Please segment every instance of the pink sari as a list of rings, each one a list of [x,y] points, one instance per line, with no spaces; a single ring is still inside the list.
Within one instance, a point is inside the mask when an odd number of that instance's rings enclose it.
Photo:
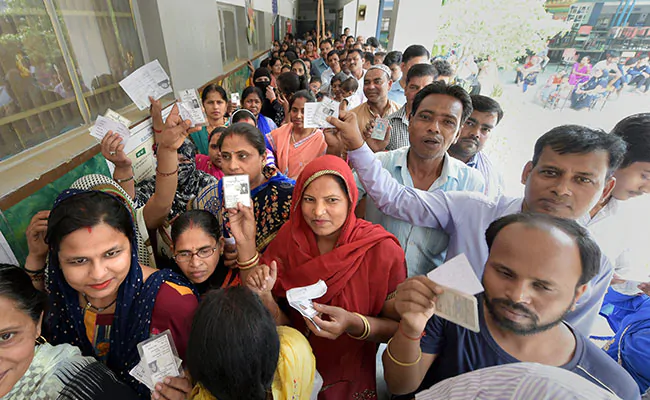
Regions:
[[[322,130],[317,129],[307,137],[293,144],[291,132],[293,128],[293,123],[288,123],[270,132],[268,136],[275,154],[277,166],[280,172],[294,180],[298,177],[307,164],[317,158],[326,154],[327,146]]]
[[[212,163],[209,156],[200,154],[197,154],[195,158],[196,165],[197,169],[205,172],[213,176],[219,181],[224,175],[224,173]]]

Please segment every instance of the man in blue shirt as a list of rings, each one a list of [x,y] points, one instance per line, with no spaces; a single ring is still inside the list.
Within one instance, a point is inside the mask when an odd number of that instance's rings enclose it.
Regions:
[[[543,214],[521,213],[506,216],[493,222],[484,234],[490,251],[482,281],[485,292],[477,296],[480,332],[474,332],[434,315],[437,296],[444,293],[444,289],[425,277],[409,278],[397,288],[395,307],[401,318],[399,329],[389,342],[383,361],[388,389],[395,394],[404,394],[425,389],[445,379],[482,368],[524,361],[559,367],[575,373],[624,399],[640,399],[639,389],[627,372],[602,351],[563,320],[587,288],[587,284],[599,271],[601,255],[599,247],[590,237],[588,232],[576,222]]]
[[[440,137],[432,137],[427,130],[416,124],[407,128],[410,146],[386,152],[377,152],[377,157],[382,163],[383,168],[395,179],[406,186],[429,191],[439,190],[448,191],[470,191],[483,192],[484,182],[480,172],[449,156],[446,151],[458,137],[460,127],[456,124],[450,125],[443,123]],[[449,237],[443,230],[419,227],[392,217],[381,212],[370,198],[366,200],[365,220],[382,225],[385,229],[396,236],[405,252],[408,272],[408,276],[424,275],[443,262]],[[442,86],[428,92],[424,101],[438,112],[462,124],[470,114],[472,109],[471,100],[466,91],[459,86]],[[357,184],[360,199],[365,195],[365,190],[357,178]],[[439,138],[443,146],[432,146],[431,142]]]
[[[623,140],[600,130],[574,125],[559,126],[546,133],[536,142],[532,160],[527,163],[522,174],[522,182],[526,185],[524,198],[501,197],[494,202],[480,193],[465,192],[423,191],[402,185],[387,172],[363,140],[354,116],[342,111],[339,119],[327,119],[339,130],[341,139],[348,152],[348,157],[365,189],[368,196],[374,200],[379,210],[391,216],[419,226],[445,230],[449,235],[447,259],[465,253],[477,276],[482,277],[488,250],[482,235],[490,223],[503,216],[523,211],[539,212],[576,220],[587,214],[596,204],[609,196],[614,188],[615,181],[613,174],[621,163],[626,147]],[[604,256],[600,271],[589,283],[587,290],[566,319],[581,333],[588,336],[613,275],[613,266]],[[409,125],[419,125],[428,132],[431,138],[439,137],[442,125],[458,123],[425,104],[424,100],[431,86],[446,84],[435,82],[423,89],[415,98]],[[433,145],[441,146],[442,142],[438,140]]]
[[[393,101],[402,106],[406,103],[405,90],[407,84],[406,79],[409,69],[414,65],[424,63],[429,63],[430,53],[424,46],[418,45],[411,45],[406,49],[402,55],[401,69],[402,73],[402,78],[398,81],[394,82],[388,94],[388,98]]]

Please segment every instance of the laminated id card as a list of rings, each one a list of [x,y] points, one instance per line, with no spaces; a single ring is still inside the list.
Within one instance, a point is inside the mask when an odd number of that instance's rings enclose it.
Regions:
[[[238,202],[248,207],[251,207],[250,188],[249,179],[248,175],[233,175],[231,176],[224,176],[222,179],[223,184],[224,202],[225,208],[236,208]]]

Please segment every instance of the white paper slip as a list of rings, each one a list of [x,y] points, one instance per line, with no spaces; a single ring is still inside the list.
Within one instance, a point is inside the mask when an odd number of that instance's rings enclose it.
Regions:
[[[139,360],[141,361],[128,373],[132,376],[137,380],[146,386],[153,392],[155,387],[151,380],[151,376],[148,373],[143,360]]]
[[[236,93],[231,93],[231,103],[237,106],[240,106],[240,94],[235,92]]]
[[[169,77],[160,64],[157,59],[144,65],[118,83],[140,110],[144,110],[150,106],[149,96],[157,100],[167,94],[172,92],[171,82]]]
[[[426,275],[429,279],[442,286],[448,287],[470,295],[478,294],[484,290],[472,267],[467,258],[464,254],[461,254],[447,261]]]
[[[226,176],[222,177],[225,208],[237,208],[237,203],[241,203],[249,208],[251,204],[250,193],[250,187],[248,175],[234,175],[232,176]]]
[[[125,144],[128,140],[130,136],[130,132],[128,128],[124,125],[111,119],[107,118],[103,116],[99,115],[96,120],[94,125],[91,129],[90,134],[94,137],[101,141],[108,132],[108,131],[112,131],[122,137],[122,144]]]
[[[307,299],[308,300],[294,301],[289,301],[289,305],[296,310],[302,315],[311,321],[318,331],[322,330],[318,325],[313,318],[318,315],[318,312],[314,309],[313,304],[311,300]]]
[[[327,284],[322,280],[320,280],[314,284],[308,286],[289,289],[286,293],[286,297],[288,302],[297,302],[305,300],[310,300],[319,298],[326,294],[327,290]]]
[[[478,303],[475,296],[466,294],[443,286],[444,292],[436,298],[436,304],[435,315],[445,319],[458,325],[478,333],[480,330],[478,316]]]
[[[383,140],[385,139],[389,124],[389,120],[382,118],[377,118],[375,121],[375,125],[371,133],[370,137],[373,139],[379,140]]]
[[[174,377],[179,375],[179,370],[176,362],[175,355],[172,349],[168,336],[163,334],[141,345],[142,353],[142,359],[154,385],[160,382],[166,377],[170,376]]]
[[[130,127],[131,123],[131,121],[113,110],[109,108],[106,112],[104,116],[114,121],[122,124],[127,127]]]
[[[326,96],[321,102],[311,102],[305,103],[303,127],[308,128],[333,128],[334,126],[325,121],[327,117],[339,118],[339,103]]]
[[[179,113],[182,119],[191,121],[191,126],[201,125],[207,123],[207,118],[204,112],[196,89],[186,89],[188,90],[183,90],[178,93],[178,97],[181,101],[178,103],[179,109]]]

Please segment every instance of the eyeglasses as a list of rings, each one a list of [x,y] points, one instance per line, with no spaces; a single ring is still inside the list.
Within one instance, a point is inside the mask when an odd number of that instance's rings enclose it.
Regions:
[[[207,247],[199,249],[197,252],[186,251],[182,251],[178,253],[172,257],[176,262],[181,263],[185,263],[190,261],[195,255],[203,259],[207,258],[213,255],[218,248],[216,247]]]

